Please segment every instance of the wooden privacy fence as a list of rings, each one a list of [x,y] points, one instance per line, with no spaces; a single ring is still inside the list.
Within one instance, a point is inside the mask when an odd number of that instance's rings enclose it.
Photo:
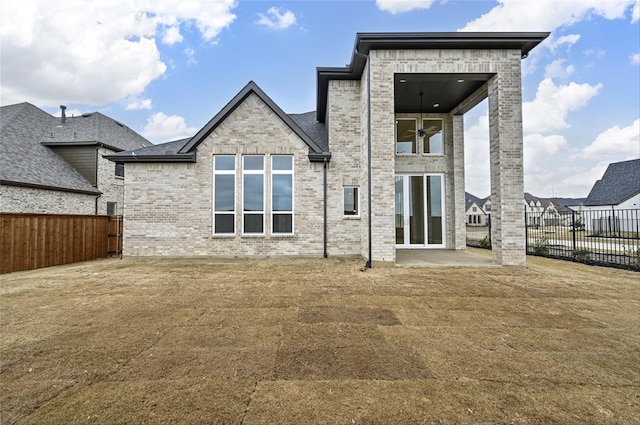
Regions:
[[[64,215],[0,213],[0,245],[2,249],[2,255],[0,259],[0,273],[6,273],[96,259],[113,255],[119,255],[122,251],[122,235],[123,223],[122,216],[88,215]]]

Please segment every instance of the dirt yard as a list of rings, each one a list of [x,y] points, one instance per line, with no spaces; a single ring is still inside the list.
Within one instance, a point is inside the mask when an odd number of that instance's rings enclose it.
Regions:
[[[328,260],[109,259],[0,276],[0,424],[533,424],[640,424],[640,274],[529,256],[527,268],[416,268],[382,267],[362,272],[363,260]]]

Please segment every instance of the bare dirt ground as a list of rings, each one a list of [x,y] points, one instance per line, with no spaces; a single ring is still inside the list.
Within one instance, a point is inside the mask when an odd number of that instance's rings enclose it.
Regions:
[[[363,260],[320,259],[248,260],[194,259],[108,259],[0,276],[0,424],[595,424],[640,424],[640,273],[595,267],[529,256],[527,268],[416,268],[382,267],[362,272]]]

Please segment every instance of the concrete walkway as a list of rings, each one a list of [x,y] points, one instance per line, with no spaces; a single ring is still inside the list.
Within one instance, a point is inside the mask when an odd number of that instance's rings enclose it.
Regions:
[[[491,251],[480,252],[465,250],[457,251],[453,250],[433,249],[398,249],[396,252],[396,265],[406,267],[484,267],[497,266],[492,260]]]

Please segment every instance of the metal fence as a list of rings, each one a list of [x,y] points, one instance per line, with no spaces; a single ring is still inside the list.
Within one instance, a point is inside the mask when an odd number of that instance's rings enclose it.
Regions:
[[[525,212],[526,232],[526,255],[536,255],[596,265],[621,268],[640,271],[640,209],[617,209],[613,208],[595,209],[585,207],[575,211],[557,212],[552,214]],[[479,227],[467,226],[467,245],[472,246],[490,248],[490,226]]]
[[[553,257],[591,264],[631,269],[640,270],[640,209],[618,209],[612,208],[600,209],[582,208],[577,211],[558,213],[553,216],[546,217],[540,213],[525,213],[527,254]]]

